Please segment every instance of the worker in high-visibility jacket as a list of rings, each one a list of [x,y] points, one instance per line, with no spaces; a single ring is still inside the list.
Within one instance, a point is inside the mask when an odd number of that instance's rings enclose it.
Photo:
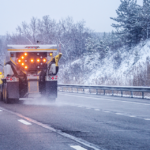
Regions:
[[[3,76],[2,72],[0,72],[0,84],[2,84],[3,83],[1,79],[4,78],[4,74]]]

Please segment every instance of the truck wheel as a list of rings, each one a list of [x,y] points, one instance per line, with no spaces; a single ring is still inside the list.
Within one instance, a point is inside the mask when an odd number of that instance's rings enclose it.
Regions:
[[[8,99],[7,85],[5,82],[4,86],[3,91],[4,89],[3,94],[3,99],[5,103],[9,103],[10,101],[9,97]]]

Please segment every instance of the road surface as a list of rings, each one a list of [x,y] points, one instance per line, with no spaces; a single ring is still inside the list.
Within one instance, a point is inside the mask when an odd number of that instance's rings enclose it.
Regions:
[[[18,103],[14,102],[10,104],[6,104],[0,101],[0,150],[47,150],[150,150],[150,100],[106,96],[82,94],[68,93],[59,92],[58,97],[56,102],[50,102],[47,100],[40,98],[21,99]]]

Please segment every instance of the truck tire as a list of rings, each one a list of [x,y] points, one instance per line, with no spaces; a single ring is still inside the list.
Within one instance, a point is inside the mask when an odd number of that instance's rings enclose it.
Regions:
[[[10,99],[8,97],[7,87],[7,83],[5,83],[3,89],[3,100],[5,103],[9,103],[10,101]]]

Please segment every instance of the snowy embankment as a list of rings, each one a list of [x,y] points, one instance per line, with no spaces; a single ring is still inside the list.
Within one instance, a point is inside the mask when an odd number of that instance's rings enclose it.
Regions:
[[[132,85],[136,75],[139,73],[144,72],[147,68],[147,63],[145,62],[150,62],[150,40],[149,40],[142,42],[135,47],[129,50],[128,51],[125,47],[120,49],[115,53],[110,51],[104,59],[100,59],[100,57],[99,53],[92,54],[83,56],[80,58],[68,64],[61,66],[60,65],[59,78],[59,83],[80,84],[91,84],[89,85],[96,84],[119,85]],[[119,59],[115,59],[117,54],[118,56],[119,54]]]

